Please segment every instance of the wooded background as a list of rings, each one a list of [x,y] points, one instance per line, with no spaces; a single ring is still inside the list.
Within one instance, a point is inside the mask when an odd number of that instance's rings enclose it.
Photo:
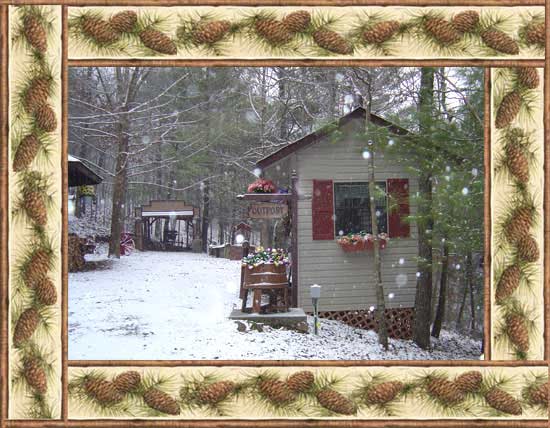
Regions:
[[[438,336],[442,324],[480,336],[483,328],[483,103],[483,68],[345,68],[269,67],[107,68],[70,68],[69,93],[69,153],[81,159],[105,178],[96,190],[97,210],[95,221],[110,227],[112,236],[118,236],[122,230],[132,230],[134,208],[155,199],[183,199],[201,209],[201,229],[204,242],[229,242],[232,226],[246,219],[246,206],[236,199],[256,177],[255,162],[262,157],[326,124],[357,106],[358,94],[364,95],[367,85],[372,99],[370,111],[414,132],[414,144],[392,144],[391,150],[421,177],[420,193],[411,197],[419,206],[418,217],[410,219],[419,223],[419,242],[431,251],[420,253],[419,272],[430,274],[419,277],[417,299],[425,300],[428,322],[424,326],[433,324],[432,334]],[[119,255],[118,239],[113,239],[109,250],[115,256]]]

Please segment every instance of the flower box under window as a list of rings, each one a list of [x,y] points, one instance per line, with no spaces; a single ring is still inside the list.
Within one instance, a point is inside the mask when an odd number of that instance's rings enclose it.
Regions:
[[[374,249],[374,239],[372,235],[364,233],[360,233],[358,234],[350,234],[337,238],[337,242],[338,244],[344,252],[349,253],[365,251],[370,251]],[[387,234],[380,234],[378,240],[379,238],[380,249],[385,249],[387,242]]]

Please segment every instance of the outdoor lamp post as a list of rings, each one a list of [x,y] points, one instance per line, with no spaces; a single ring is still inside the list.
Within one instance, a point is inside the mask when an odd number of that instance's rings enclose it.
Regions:
[[[314,311],[314,335],[318,335],[319,322],[318,319],[318,301],[320,297],[321,291],[321,286],[315,284],[310,287],[310,293],[313,305]]]

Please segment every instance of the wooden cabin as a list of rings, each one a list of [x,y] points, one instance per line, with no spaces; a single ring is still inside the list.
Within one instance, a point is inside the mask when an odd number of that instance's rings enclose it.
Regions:
[[[297,175],[297,236],[293,238],[293,246],[297,254],[297,273],[293,287],[297,295],[296,304],[311,313],[310,285],[317,284],[323,286],[319,309],[324,316],[368,328],[373,326],[373,314],[369,309],[376,305],[376,296],[372,251],[345,253],[336,241],[339,235],[350,232],[371,231],[368,188],[369,162],[362,157],[366,145],[355,137],[365,126],[365,109],[359,108],[337,120],[336,125],[342,137],[335,141],[330,137],[334,126],[327,126],[283,147],[256,163],[266,177],[281,186],[289,185],[293,170]],[[418,178],[389,155],[378,151],[375,157],[376,169],[375,175],[377,184],[386,191],[386,196],[376,199],[380,231],[388,234],[387,246],[381,251],[382,276],[386,297],[387,314],[389,318],[407,318],[406,327],[391,336],[398,337],[409,337],[415,295],[418,246],[416,224],[407,221],[407,216],[415,214],[416,208],[408,196],[417,192]],[[405,135],[409,132],[373,114],[370,118],[372,125],[386,127],[391,135]],[[388,200],[397,201],[389,210]]]

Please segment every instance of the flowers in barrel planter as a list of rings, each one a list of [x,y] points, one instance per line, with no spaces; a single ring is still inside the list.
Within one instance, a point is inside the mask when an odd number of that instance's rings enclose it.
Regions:
[[[374,247],[374,239],[373,235],[362,231],[358,233],[350,233],[341,236],[337,238],[337,242],[340,246],[344,252],[356,252],[368,250],[372,250]],[[385,248],[389,236],[385,233],[380,233],[378,237],[380,244],[380,248],[383,249]]]
[[[249,267],[247,268],[252,269],[255,267],[266,264],[271,264],[277,266],[285,266],[289,264],[289,260],[286,252],[282,249],[269,248],[265,249],[260,246],[256,250],[253,254],[250,254],[242,259],[242,264]]]
[[[276,187],[272,181],[262,178],[258,178],[257,180],[248,186],[247,193],[275,193]]]

